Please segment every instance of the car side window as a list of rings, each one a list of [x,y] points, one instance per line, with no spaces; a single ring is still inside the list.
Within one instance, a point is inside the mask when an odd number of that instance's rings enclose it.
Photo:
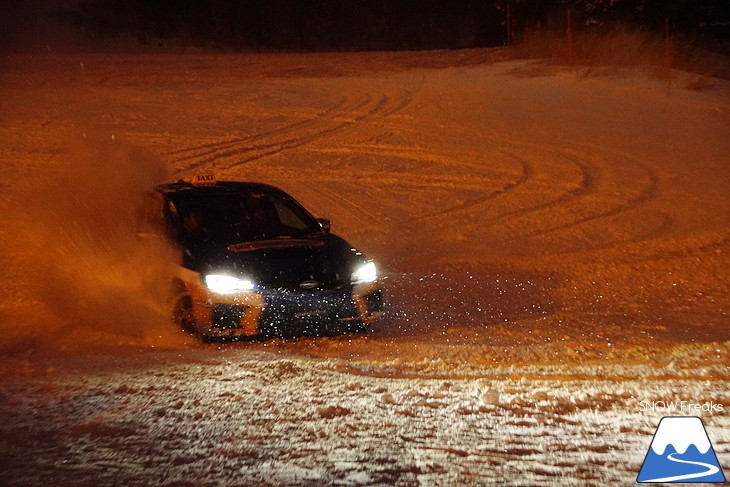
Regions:
[[[293,212],[291,208],[282,201],[277,198],[273,199],[274,206],[281,222],[285,226],[293,228],[297,230],[303,230],[307,229],[307,224]]]

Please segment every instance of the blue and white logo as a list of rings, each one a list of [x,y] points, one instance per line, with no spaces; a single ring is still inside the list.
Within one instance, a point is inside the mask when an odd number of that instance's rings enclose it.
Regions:
[[[637,478],[637,482],[652,482],[661,483],[684,482],[700,482],[721,483],[725,482],[725,477],[720,467],[701,418],[687,416],[685,417],[663,417],[660,422]]]

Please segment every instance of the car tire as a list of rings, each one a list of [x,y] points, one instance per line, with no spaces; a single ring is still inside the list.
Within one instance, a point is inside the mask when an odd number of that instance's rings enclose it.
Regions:
[[[193,335],[198,335],[198,331],[195,322],[191,298],[187,295],[183,295],[176,299],[172,311],[172,321],[184,331]]]
[[[364,334],[369,333],[370,329],[368,324],[359,320],[357,320],[352,323],[348,325],[349,331],[354,334]]]

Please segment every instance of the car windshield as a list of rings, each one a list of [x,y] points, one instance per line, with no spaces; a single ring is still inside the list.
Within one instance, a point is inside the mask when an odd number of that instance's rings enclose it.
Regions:
[[[299,238],[323,232],[321,227],[313,217],[297,203],[284,195],[270,192],[233,193],[201,192],[197,194],[185,194],[171,200],[168,209],[177,228],[177,233],[183,242],[209,241],[218,244],[225,245],[260,240],[284,238]]]

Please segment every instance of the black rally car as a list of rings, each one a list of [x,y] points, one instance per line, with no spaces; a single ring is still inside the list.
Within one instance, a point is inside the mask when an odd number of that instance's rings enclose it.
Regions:
[[[329,221],[316,218],[290,196],[275,187],[259,183],[218,181],[211,175],[198,175],[190,182],[181,181],[157,186],[149,198],[146,213],[159,220],[168,238],[182,250],[182,261],[174,281],[173,319],[183,328],[198,333],[206,339],[299,334],[335,328],[361,331],[382,314],[383,300],[375,264],[341,238],[331,233]]]

